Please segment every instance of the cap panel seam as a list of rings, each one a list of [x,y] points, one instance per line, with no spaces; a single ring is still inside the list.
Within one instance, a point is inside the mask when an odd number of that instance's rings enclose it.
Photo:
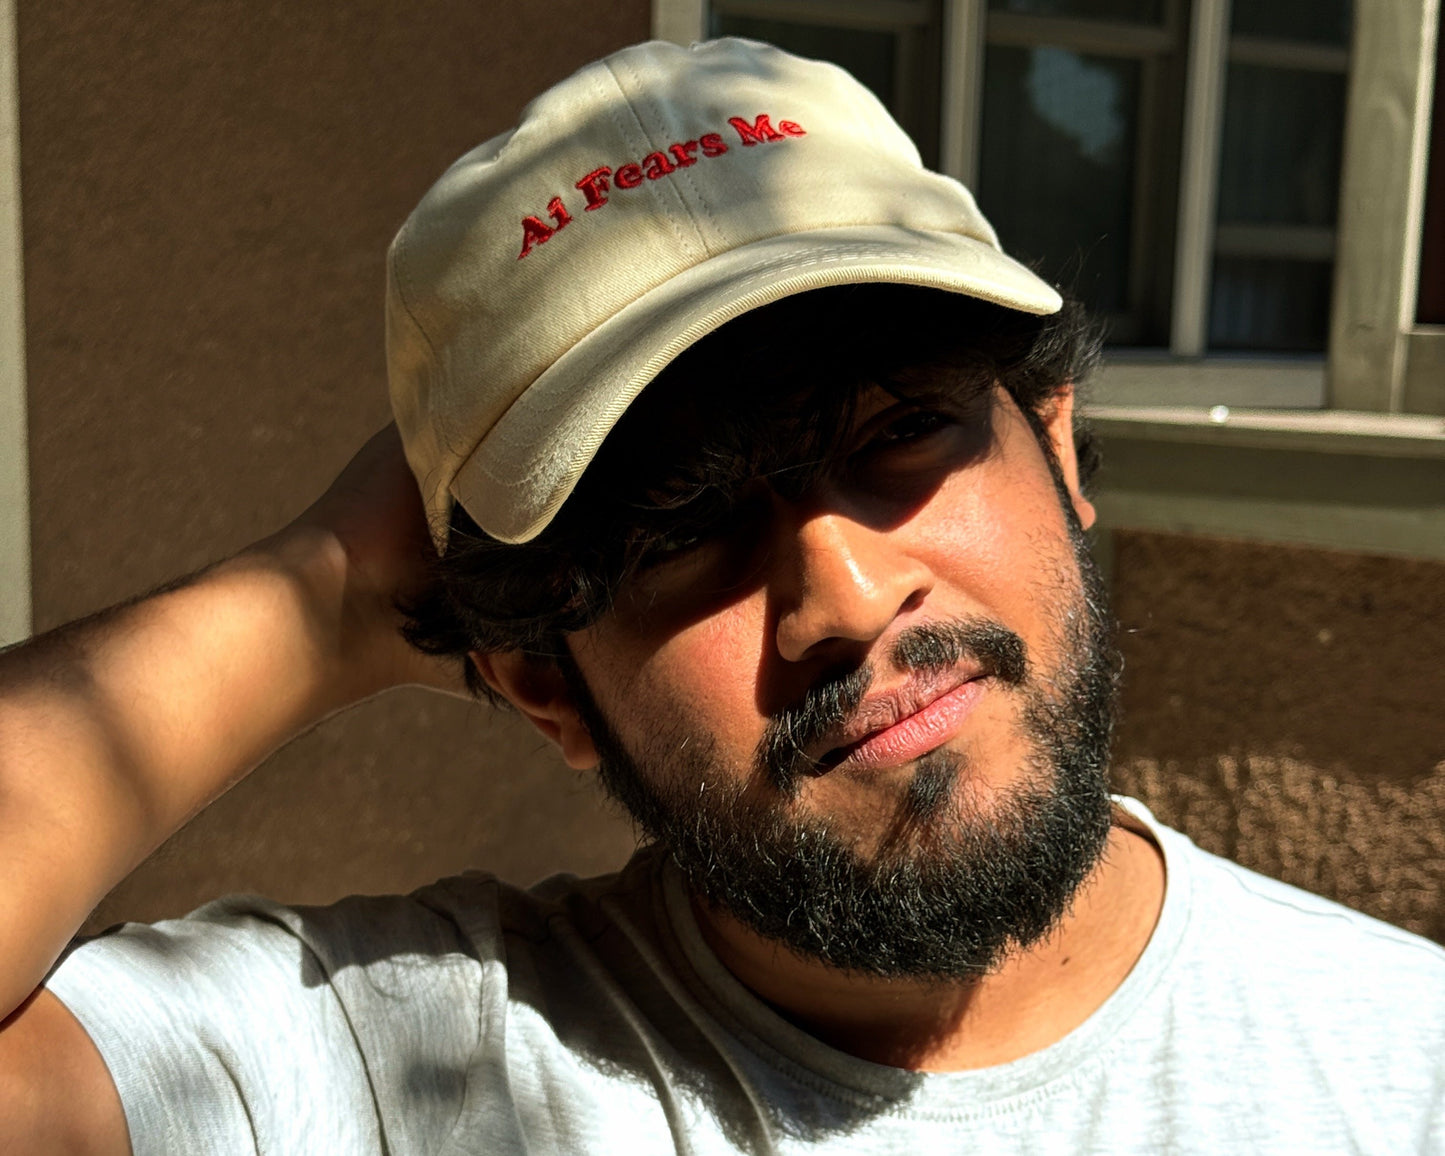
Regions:
[[[669,218],[669,223],[679,242],[693,259],[711,257],[713,253],[706,236],[699,226],[692,206],[675,187],[670,193],[693,227],[695,246],[685,238],[675,219]],[[656,136],[650,131],[640,115],[633,100],[619,82],[618,86],[623,95],[626,108],[640,132],[656,152],[666,156],[667,143],[658,144]],[[658,124],[664,119],[658,114],[658,107],[646,95],[646,87],[637,74],[630,59],[621,58],[616,61],[617,66],[626,69],[629,80],[640,94],[635,103],[648,106]],[[671,176],[681,176],[693,194],[694,199],[701,200],[700,194],[685,166],[677,165]],[[613,68],[613,62],[608,61],[609,70]]]
[[[618,77],[612,59],[605,62],[622,98],[623,106],[643,141],[655,151],[661,153],[662,149],[657,147],[655,138],[639,116],[631,98]],[[664,206],[657,205],[680,247],[690,260],[696,261],[699,256],[697,249],[687,238],[673,215],[668,212]],[[669,193],[685,212],[689,212],[688,207],[675,189],[670,189]],[[661,199],[656,191],[649,189],[655,204]],[[638,84],[638,77],[633,71],[629,77],[634,84]],[[617,119],[619,131],[625,138],[627,134]],[[705,244],[701,247],[701,256],[707,256],[707,248]],[[701,241],[700,233],[694,222],[694,231]],[[624,64],[624,60],[617,60],[617,64]],[[614,116],[621,110],[613,110]]]

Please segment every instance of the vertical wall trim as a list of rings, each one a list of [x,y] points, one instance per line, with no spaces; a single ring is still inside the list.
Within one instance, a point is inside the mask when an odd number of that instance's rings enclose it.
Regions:
[[[1175,356],[1198,357],[1205,353],[1211,280],[1216,200],[1230,16],[1230,0],[1198,0],[1194,7],[1189,46],[1184,134],[1171,327],[1171,351]]]
[[[23,258],[20,203],[18,83],[15,0],[0,0],[0,646],[28,637],[32,629],[30,514],[23,294]]]
[[[940,135],[940,170],[976,191],[981,114],[984,49],[984,0],[945,0],[943,29],[942,96]]]
[[[651,30],[653,39],[665,40],[685,46],[705,38],[706,13],[704,0],[652,0],[652,13]]]
[[[1416,300],[1439,0],[1376,0],[1355,5],[1355,30],[1345,132],[1344,167],[1338,229],[1339,242],[1331,323],[1328,383],[1330,405],[1345,409],[1399,411],[1404,395],[1408,341]]]

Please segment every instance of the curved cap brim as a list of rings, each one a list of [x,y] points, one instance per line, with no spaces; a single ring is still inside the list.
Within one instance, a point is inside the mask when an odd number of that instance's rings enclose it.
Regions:
[[[462,465],[451,486],[452,495],[486,533],[504,542],[521,543],[536,537],[562,507],[609,432],[639,393],[682,351],[737,316],[793,294],[827,286],[857,283],[894,283],[939,288],[1040,316],[1057,312],[1063,303],[1058,293],[1034,273],[985,242],[963,235],[876,225],[787,234],[742,246],[701,262],[634,301],[592,331],[555,362],[517,398]]]

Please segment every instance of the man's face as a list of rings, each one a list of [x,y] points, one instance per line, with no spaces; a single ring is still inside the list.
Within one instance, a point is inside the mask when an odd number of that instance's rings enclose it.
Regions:
[[[863,405],[841,465],[802,498],[784,500],[763,481],[746,497],[735,520],[704,540],[682,543],[623,587],[612,614],[571,638],[573,692],[607,784],[653,837],[669,845],[700,896],[803,954],[852,970],[939,977],[977,974],[996,965],[1009,946],[1033,942],[1054,924],[1102,851],[1110,820],[1105,779],[1113,664],[1097,591],[1088,591],[1078,521],[1093,516],[1073,482],[1068,406],[1062,406],[1046,427],[1061,456],[1061,483],[1028,422],[1001,389],[949,414],[921,410],[880,393]]]

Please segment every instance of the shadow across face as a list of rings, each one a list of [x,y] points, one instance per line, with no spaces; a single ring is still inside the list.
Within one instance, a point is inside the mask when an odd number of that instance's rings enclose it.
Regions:
[[[1100,581],[1078,524],[1065,504],[1078,564],[1073,587],[1049,592],[1048,602],[1061,655],[1053,670],[1032,666],[1021,639],[1000,624],[977,620],[924,624],[902,635],[890,658],[917,672],[968,658],[986,668],[1015,703],[1027,754],[1003,787],[986,793],[972,789],[967,753],[944,746],[917,760],[894,815],[879,818],[882,831],[846,833],[828,816],[798,813],[789,796],[804,775],[827,774],[825,762],[803,754],[807,746],[857,711],[873,675],[866,666],[831,673],[769,719],[750,777],[721,765],[712,736],[681,733],[668,719],[656,719],[647,739],[631,750],[621,742],[568,653],[559,658],[575,703],[599,751],[601,781],[650,838],[668,850],[696,896],[799,955],[847,971],[892,978],[955,980],[977,977],[997,968],[1010,950],[1035,944],[1055,926],[1103,853],[1111,823],[1107,768],[1118,665]]]

